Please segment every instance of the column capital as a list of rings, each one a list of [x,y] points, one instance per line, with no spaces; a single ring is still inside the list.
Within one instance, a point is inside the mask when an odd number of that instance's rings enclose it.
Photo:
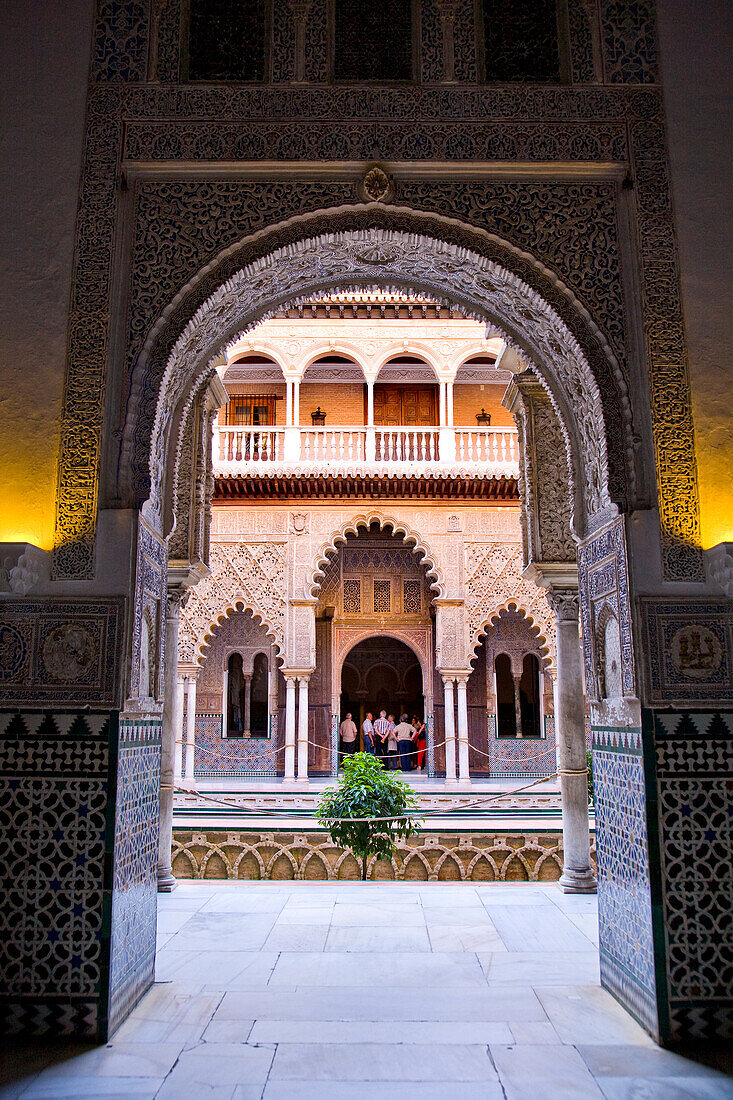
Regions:
[[[285,680],[294,682],[300,680],[308,682],[310,677],[315,670],[314,667],[305,667],[303,668],[296,668],[282,669],[280,670]]]
[[[553,587],[547,593],[547,600],[556,617],[557,622],[577,622],[580,614],[580,599],[578,589]]]

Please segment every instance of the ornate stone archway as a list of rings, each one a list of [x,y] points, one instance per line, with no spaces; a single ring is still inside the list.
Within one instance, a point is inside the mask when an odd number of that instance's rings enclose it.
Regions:
[[[431,219],[433,234],[410,231],[412,221],[424,231],[426,225],[410,211],[399,211],[401,228],[358,228],[305,237],[307,222],[300,227],[301,236],[292,243],[265,254],[232,275],[197,309],[179,336],[162,367],[160,357],[165,317],[154,329],[138,361],[132,387],[130,409],[122,453],[121,482],[147,485],[150,476],[150,511],[160,513],[176,406],[230,341],[287,302],[295,302],[321,291],[344,291],[376,284],[456,302],[468,315],[487,320],[533,365],[548,391],[562,426],[572,479],[575,531],[582,536],[616,514],[612,499],[624,505],[634,493],[635,478],[630,408],[622,372],[610,346],[580,303],[540,263],[532,263],[494,238],[466,231],[462,245],[440,236],[446,227],[440,219]],[[159,393],[148,454],[135,444],[143,424],[135,421],[136,395],[146,374]],[[544,297],[526,279],[531,274],[546,292]],[[506,266],[486,254],[499,251]],[[511,269],[520,266],[524,278]],[[188,292],[195,301],[195,287]]]

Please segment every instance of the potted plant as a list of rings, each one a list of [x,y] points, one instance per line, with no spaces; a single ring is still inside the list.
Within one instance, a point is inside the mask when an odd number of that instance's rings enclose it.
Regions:
[[[407,784],[385,769],[375,756],[367,753],[357,753],[344,759],[339,786],[325,790],[315,813],[318,820],[327,828],[334,843],[348,847],[361,861],[363,882],[367,879],[368,857],[389,858],[394,850],[396,841],[416,834],[422,826],[422,821],[414,816],[419,804],[418,797]]]

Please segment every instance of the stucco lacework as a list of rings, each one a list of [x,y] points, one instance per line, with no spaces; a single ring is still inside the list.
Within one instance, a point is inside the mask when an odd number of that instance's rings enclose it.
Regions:
[[[702,579],[696,479],[684,335],[660,91],[657,87],[653,17],[649,3],[634,21],[625,18],[622,5],[605,2],[591,18],[581,0],[569,3],[571,69],[575,81],[607,79],[614,87],[518,87],[442,86],[385,89],[364,87],[195,87],[178,85],[180,67],[176,4],[166,0],[154,5],[151,31],[148,6],[136,0],[100,3],[95,40],[77,228],[59,470],[55,566],[57,575],[81,578],[93,575],[114,249],[119,225],[120,163],[167,162],[175,180],[179,161],[371,160],[377,148],[383,160],[616,162],[629,167],[627,198],[634,208],[645,341],[648,359],[666,573],[672,579]],[[291,185],[296,208],[325,209],[354,201],[353,187],[323,183],[317,201],[311,184]],[[283,181],[263,181],[251,221],[241,229],[240,240],[252,234],[262,211],[271,225],[286,216]],[[619,318],[610,314],[614,297],[605,274],[597,285],[579,293],[612,343]],[[439,195],[443,210],[465,222],[468,217],[458,182]],[[514,241],[521,224],[549,225],[545,210],[527,206],[508,238]],[[162,267],[154,276],[164,304],[171,303],[180,288]],[[585,215],[583,203],[568,199],[560,238]],[[215,196],[202,235],[219,232],[222,211]],[[429,204],[434,182],[411,183],[415,205]],[[194,311],[217,287],[203,282],[202,293],[170,341],[170,349]],[[469,198],[478,225],[487,227],[485,198]],[[461,15],[455,27],[460,44],[471,28]],[[520,198],[528,193],[524,184],[509,181],[507,191]],[[539,242],[531,250],[554,268],[554,260]],[[567,242],[570,268],[579,253],[571,232]],[[198,180],[194,187],[222,189],[224,182]],[[324,79],[318,63],[306,79]],[[169,84],[139,83],[156,75]],[[154,310],[143,323],[148,330],[157,316]],[[597,16],[600,37],[589,30]]]

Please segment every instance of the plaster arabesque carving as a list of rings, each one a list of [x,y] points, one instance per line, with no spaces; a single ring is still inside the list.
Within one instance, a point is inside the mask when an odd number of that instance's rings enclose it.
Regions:
[[[232,544],[212,543],[210,555],[211,574],[191,589],[189,599],[181,614],[178,657],[180,663],[194,664],[198,662],[212,626],[232,608],[240,604],[259,618],[282,652],[284,648],[287,545],[283,543],[261,542]]]

